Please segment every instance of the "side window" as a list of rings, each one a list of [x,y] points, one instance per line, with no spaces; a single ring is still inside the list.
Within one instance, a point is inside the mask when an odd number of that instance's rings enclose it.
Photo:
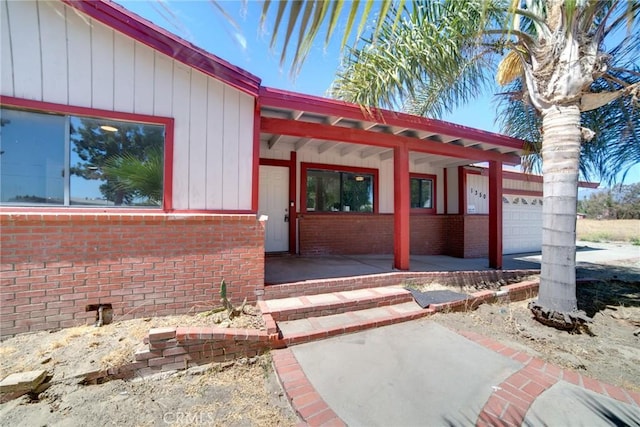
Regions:
[[[411,209],[419,209],[435,213],[435,176],[425,176],[415,175],[410,178],[411,204]]]

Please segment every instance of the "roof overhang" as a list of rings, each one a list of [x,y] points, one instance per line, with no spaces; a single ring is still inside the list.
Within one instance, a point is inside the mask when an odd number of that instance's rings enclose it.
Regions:
[[[530,182],[543,183],[543,176],[541,175],[525,172],[519,172],[506,170],[502,170],[502,175],[504,179],[509,179],[519,181]],[[578,187],[581,188],[597,189],[601,183],[598,182],[582,181],[578,181]],[[488,175],[488,168],[481,166],[475,166],[472,168],[467,168],[478,171],[481,175]]]
[[[379,155],[382,160],[392,158],[393,149],[404,146],[410,150],[414,163],[428,162],[434,165],[444,167],[456,166],[484,161],[498,161],[510,165],[519,164],[524,151],[524,141],[498,134],[431,119],[379,109],[367,111],[357,105],[331,99],[311,96],[276,89],[261,87],[259,101],[261,112],[261,138],[271,149],[279,143],[288,142],[297,150],[311,145],[321,152],[336,148],[344,155],[357,151],[362,156]]]

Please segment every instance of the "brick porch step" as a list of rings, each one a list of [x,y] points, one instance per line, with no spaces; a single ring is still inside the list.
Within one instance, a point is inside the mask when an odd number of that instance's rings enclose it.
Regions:
[[[392,305],[413,301],[411,293],[400,287],[379,287],[312,295],[266,300],[257,302],[263,314],[271,314],[276,322],[296,320],[320,316],[324,316],[352,311]]]
[[[433,314],[434,310],[425,310],[413,301],[396,304],[318,317],[312,317],[295,320],[277,322],[284,344],[288,346],[323,339],[334,336],[346,334],[397,323],[413,320]]]
[[[405,289],[397,286],[370,288],[355,290],[259,301],[258,305],[263,314],[273,318],[277,326],[280,341],[279,345],[288,346],[397,323],[414,320],[431,315],[443,310],[460,311],[472,310],[480,304],[501,301],[520,301],[534,296],[538,289],[538,280],[532,280],[504,286],[497,290],[481,290],[469,295],[469,299],[432,304],[426,309],[421,308],[413,299],[412,294]]]

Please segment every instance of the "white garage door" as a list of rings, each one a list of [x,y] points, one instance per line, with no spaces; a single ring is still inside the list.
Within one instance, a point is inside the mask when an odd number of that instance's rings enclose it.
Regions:
[[[503,195],[503,254],[509,254],[540,251],[542,242],[542,197]]]

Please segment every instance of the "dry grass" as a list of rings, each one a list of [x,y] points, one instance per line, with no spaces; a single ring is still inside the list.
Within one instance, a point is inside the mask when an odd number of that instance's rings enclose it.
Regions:
[[[202,387],[213,383],[228,390],[229,395],[234,403],[233,408],[225,408],[215,402],[197,407],[199,411],[206,413],[216,413],[215,426],[242,425],[269,426],[280,426],[295,425],[295,420],[285,418],[279,408],[273,405],[265,384],[268,373],[271,368],[271,360],[269,355],[258,357],[258,363],[242,366],[236,363],[232,369],[210,370],[201,378]]]
[[[605,220],[579,219],[577,222],[577,236],[578,240],[597,242],[631,242],[635,244],[640,244],[640,220]]]

